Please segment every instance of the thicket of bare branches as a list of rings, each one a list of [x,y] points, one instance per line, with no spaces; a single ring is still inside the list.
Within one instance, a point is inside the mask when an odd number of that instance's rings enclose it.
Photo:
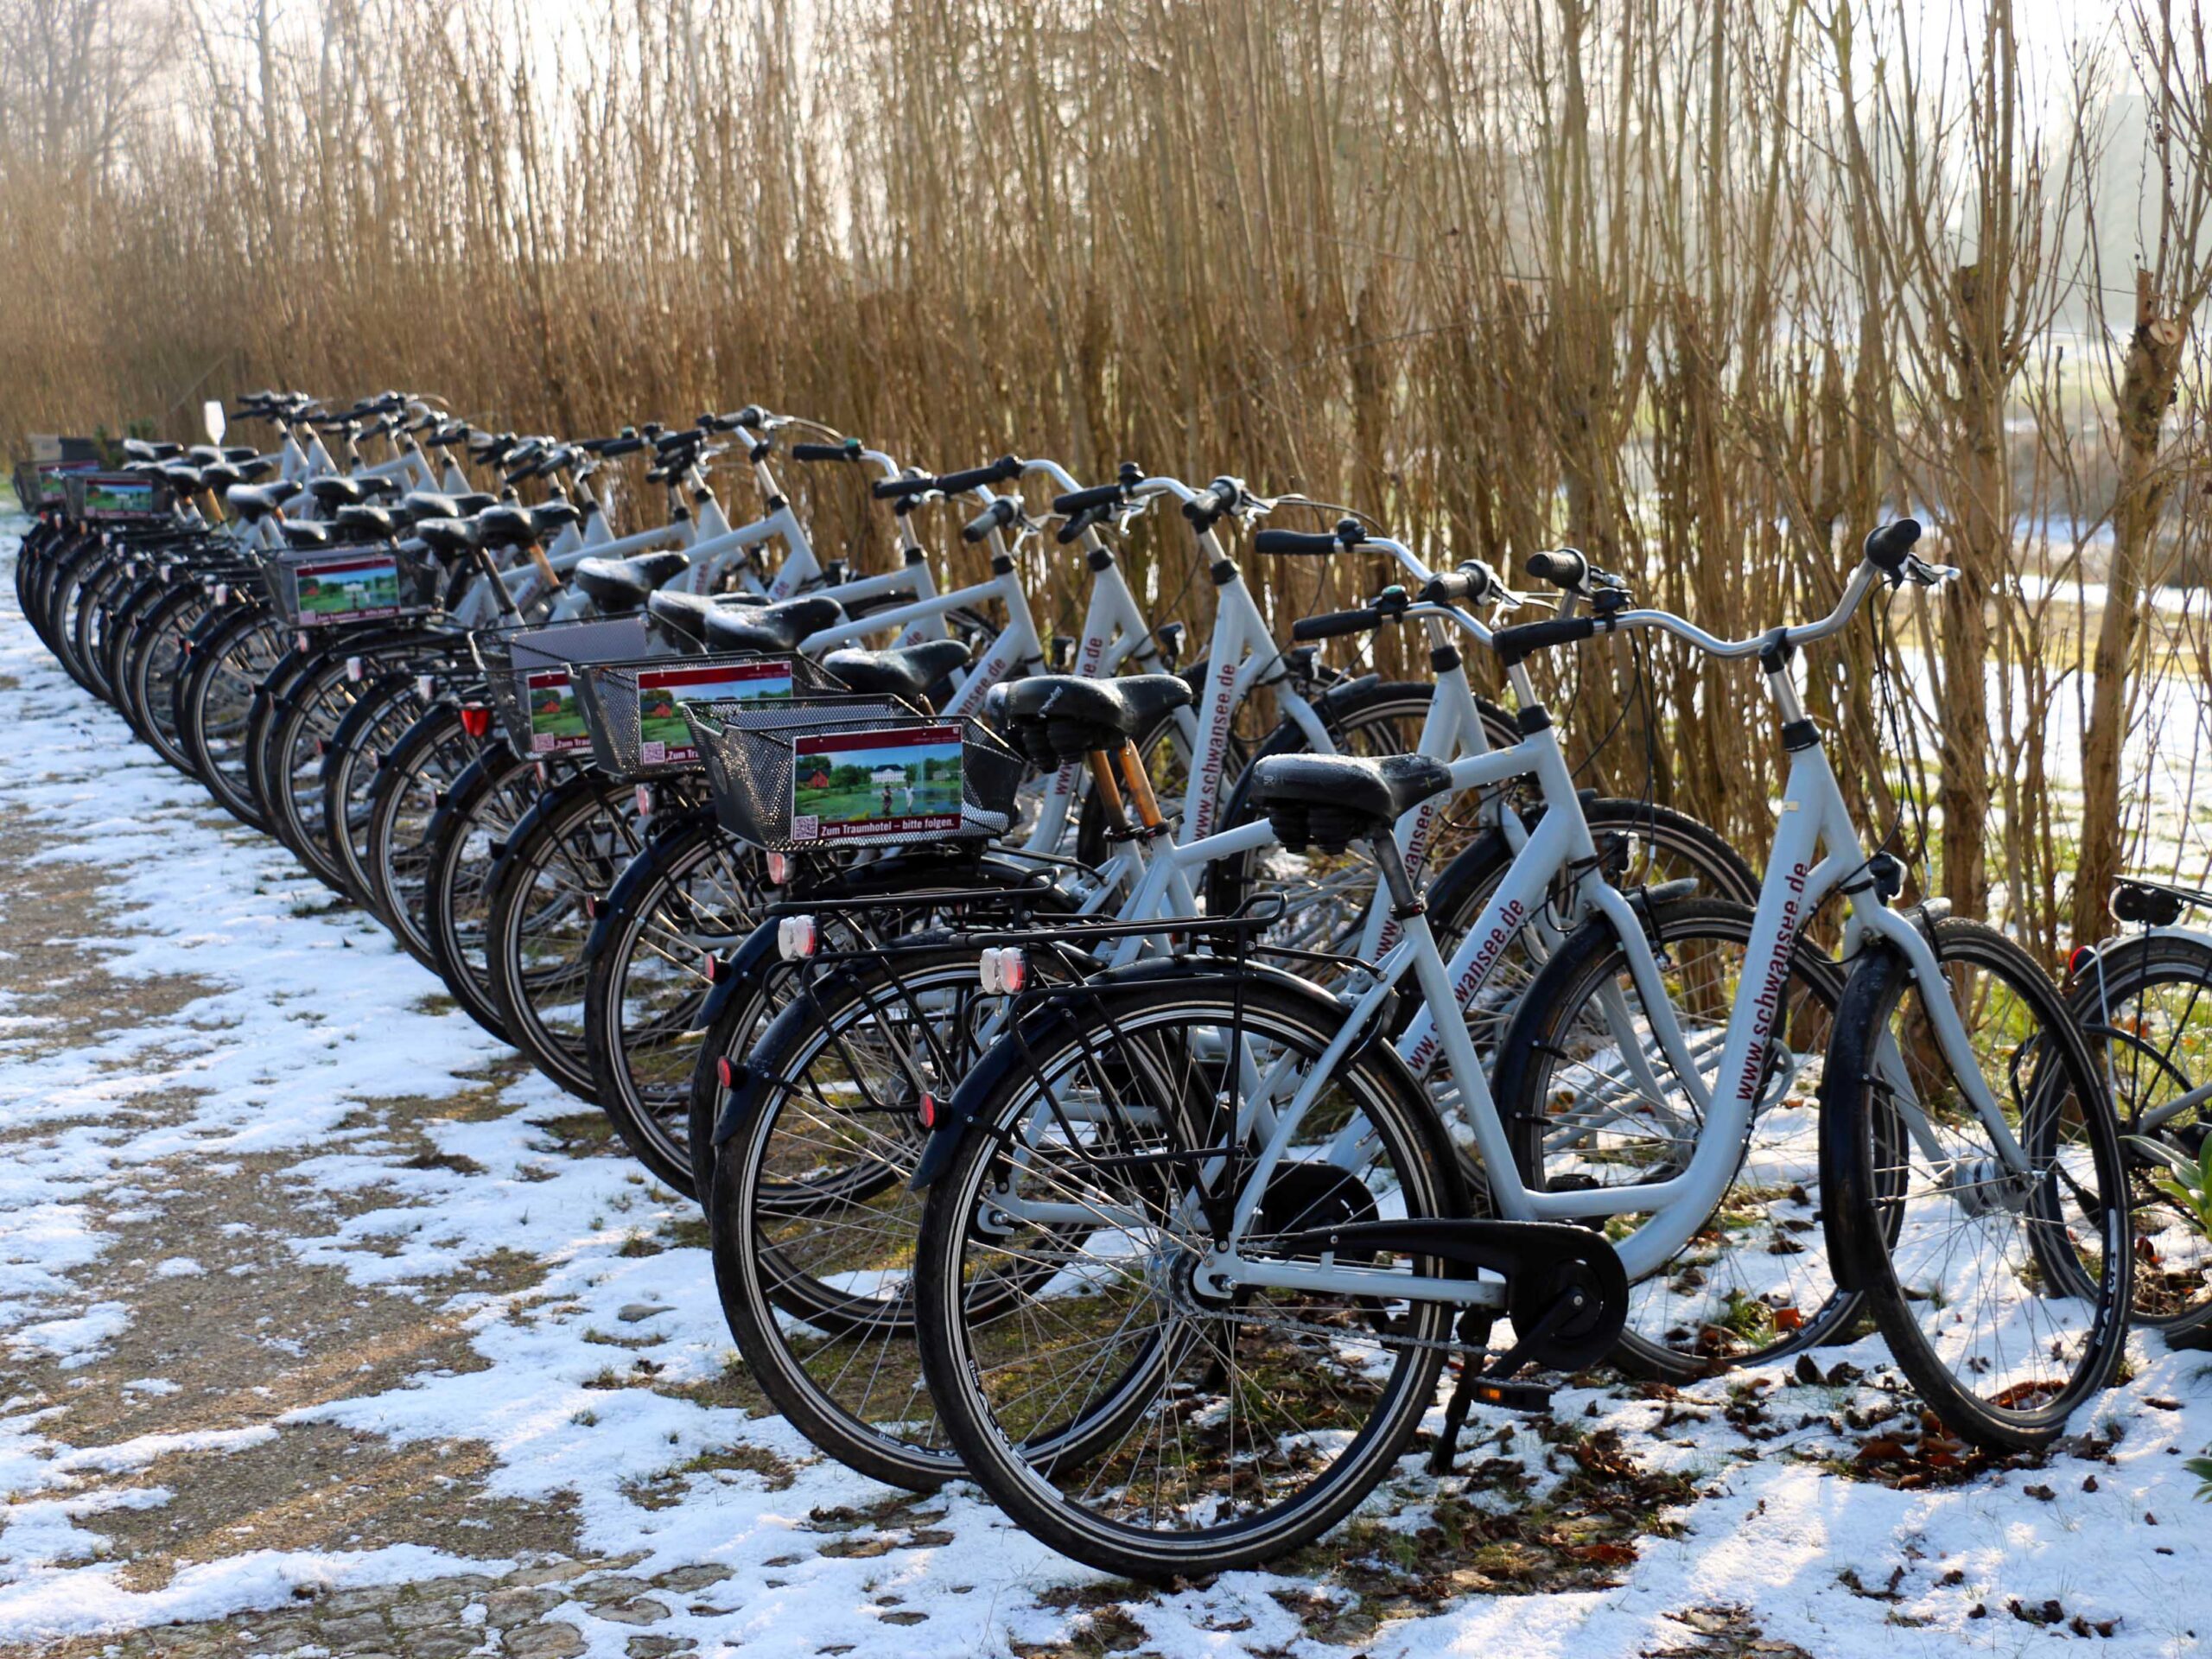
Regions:
[[[1934,880],[1967,909],[1997,908],[2046,949],[2099,925],[2109,874],[2171,854],[2189,785],[2171,741],[2151,762],[2171,806],[2157,818],[2134,728],[2181,702],[2180,741],[2195,746],[2204,631],[2158,601],[2177,569],[2204,574],[2197,318],[2212,277],[2204,164],[2212,56],[2198,13],[2146,0],[2076,50],[2024,48],[2004,0],[1942,11],[1885,0],[1217,0],[1199,7],[1149,0],[629,0],[552,41],[505,15],[424,0],[256,0],[165,30],[162,95],[50,119],[0,98],[0,435],[150,414],[179,427],[200,397],[276,381],[340,393],[392,385],[437,391],[485,420],[577,433],[753,399],[828,418],[924,463],[950,467],[1008,448],[1052,452],[1099,477],[1121,459],[1355,502],[1433,551],[1507,561],[1560,541],[1580,544],[1656,601],[1739,630],[1826,607],[1866,528],[1910,508],[1967,579],[1939,601],[1897,607],[1938,816]],[[1769,830],[1777,747],[1752,677],[1654,649],[1639,699],[1629,657],[1592,655],[1572,686],[1578,740],[1618,729],[1599,768],[1633,789],[1653,759],[1658,791],[1756,847]],[[1907,760],[1877,728],[1871,633],[1810,664],[1813,699],[1869,821],[1895,819]],[[1357,595],[1378,571],[1259,569],[1289,607]],[[866,553],[882,532],[836,493],[815,505]],[[0,42],[0,89],[47,84],[12,40]],[[125,0],[30,0],[40,14],[120,17]],[[1168,593],[1183,587],[1183,550],[1163,541]]]

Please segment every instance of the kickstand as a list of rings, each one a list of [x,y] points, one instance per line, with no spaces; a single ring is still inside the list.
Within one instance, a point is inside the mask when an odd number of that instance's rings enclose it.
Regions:
[[[1468,1307],[1460,1318],[1459,1336],[1462,1344],[1471,1351],[1446,1406],[1444,1423],[1431,1452],[1428,1466],[1432,1475],[1451,1474],[1456,1457],[1458,1440],[1471,1408],[1477,1401],[1525,1411],[1548,1408],[1552,1390],[1541,1384],[1517,1384],[1506,1381],[1522,1366],[1531,1346],[1540,1342],[1576,1311],[1575,1301],[1561,1296],[1526,1333],[1519,1333],[1514,1344],[1485,1365],[1478,1365],[1473,1356],[1485,1347],[1493,1315],[1489,1309]]]

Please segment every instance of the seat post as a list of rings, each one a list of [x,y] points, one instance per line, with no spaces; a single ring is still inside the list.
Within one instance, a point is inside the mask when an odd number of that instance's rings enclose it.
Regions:
[[[1387,832],[1372,837],[1367,843],[1368,852],[1380,869],[1382,880],[1392,899],[1395,918],[1401,919],[1417,914],[1425,907],[1405,869],[1394,836]]]

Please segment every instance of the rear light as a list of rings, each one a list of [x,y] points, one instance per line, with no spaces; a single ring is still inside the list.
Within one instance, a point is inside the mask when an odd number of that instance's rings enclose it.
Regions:
[[[465,733],[474,739],[482,739],[488,735],[492,726],[493,711],[488,706],[481,704],[464,704],[460,710],[460,718]]]
[[[791,874],[791,860],[787,854],[771,852],[766,855],[766,867],[769,882],[772,886],[781,887],[788,885]]]
[[[363,677],[365,667],[363,659],[357,655],[346,659],[345,668],[346,678],[351,683],[359,683]],[[302,652],[306,649],[306,638],[303,633],[301,637]]]
[[[809,914],[783,918],[779,922],[778,937],[779,955],[785,962],[813,957],[819,943],[816,918]]]
[[[295,644],[297,650],[303,654],[308,652],[310,648],[309,635],[304,631],[299,631],[295,634]]]
[[[995,948],[983,950],[979,963],[979,976],[982,990],[988,995],[1015,995],[1021,991],[1026,982],[1027,972],[1026,957],[1020,947]]]
[[[2096,953],[2094,947],[2085,945],[2076,947],[2068,957],[2067,972],[2069,979],[2077,978],[2095,957]]]
[[[715,1064],[716,1074],[720,1086],[726,1090],[734,1087],[734,1068],[730,1059],[726,1056],[717,1057]]]
[[[714,953],[709,951],[704,957],[702,973],[709,984],[718,982],[721,969],[719,959]]]
[[[635,786],[634,800],[637,815],[641,818],[648,818],[652,815],[654,809],[653,794],[650,785],[640,783]]]
[[[599,918],[601,906],[601,900],[595,896],[587,895],[582,899],[582,903],[583,912],[587,919],[595,921]]]
[[[917,1117],[922,1127],[933,1131],[938,1125],[939,1115],[937,1103],[932,1093],[925,1090],[917,1103]]]
[[[434,675],[422,674],[416,677],[415,688],[418,698],[425,702],[432,701],[436,695],[437,683]]]

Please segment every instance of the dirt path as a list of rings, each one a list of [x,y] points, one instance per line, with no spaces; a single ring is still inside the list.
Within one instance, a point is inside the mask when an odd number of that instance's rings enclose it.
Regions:
[[[912,1499],[826,1464],[760,1403],[733,1360],[694,1211],[609,1146],[602,1122],[538,1081],[437,996],[431,978],[145,752],[46,659],[19,618],[0,613],[0,1655],[646,1656],[687,1651],[790,1655],[1428,1653],[1929,1655],[2086,1636],[2113,1653],[2179,1654],[2212,1630],[2212,1556],[2179,1463],[2212,1435],[2212,1382],[2199,1358],[2152,1346],[2069,1451],[2041,1465],[1935,1472],[1875,1344],[1838,1352],[1833,1369],[1654,1391],[1592,1376],[1545,1419],[1479,1418],[1457,1477],[1433,1481],[1410,1459],[1361,1515],[1298,1561],[1166,1594],[1099,1580],[1039,1549],[965,1490]]]

